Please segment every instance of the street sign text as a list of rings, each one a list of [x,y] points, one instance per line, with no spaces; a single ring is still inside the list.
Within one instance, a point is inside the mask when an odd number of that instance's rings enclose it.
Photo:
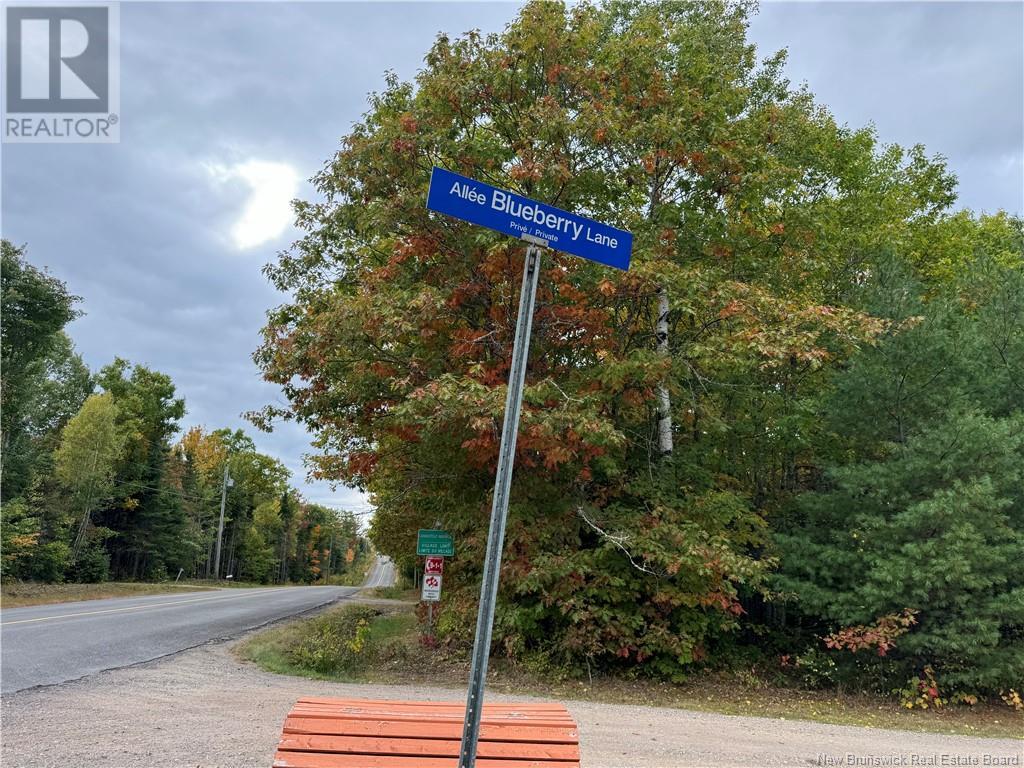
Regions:
[[[454,544],[451,535],[444,531],[438,530],[433,530],[421,529],[418,531],[416,555],[437,555],[450,557],[454,556]]]
[[[632,234],[592,219],[569,212],[434,166],[431,177],[427,208],[516,237],[526,235],[546,241],[551,248],[624,270],[628,269],[632,247]]]
[[[421,593],[421,601],[426,602],[438,602],[440,598],[442,582],[442,577],[439,573],[435,575],[424,575]]]

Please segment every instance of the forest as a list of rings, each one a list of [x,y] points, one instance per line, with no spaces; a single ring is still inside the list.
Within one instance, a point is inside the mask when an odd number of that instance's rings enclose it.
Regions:
[[[747,37],[750,3],[531,2],[501,34],[439,35],[412,82],[391,73],[314,180],[318,199],[294,204],[300,239],[264,271],[289,300],[270,311],[256,362],[288,401],[250,415],[258,427],[293,418],[312,432],[315,475],[366,489],[376,506],[369,536],[411,575],[417,528],[441,526],[456,538],[437,621],[440,643],[465,649],[472,638],[524,250],[514,239],[432,213],[424,207],[431,167],[442,167],[633,232],[632,267],[624,273],[563,254],[544,254],[514,478],[493,652],[556,674],[627,673],[677,681],[700,669],[756,662],[787,670],[809,685],[899,694],[908,708],[1015,695],[1024,682],[1024,227],[1014,214],[965,210],[957,204],[957,181],[940,155],[883,142],[873,128],[841,125],[807,89],[784,78],[785,53],[757,52]]]
[[[504,553],[493,653],[555,675],[627,674],[676,681],[702,670],[755,664],[782,671],[808,685],[897,695],[908,708],[991,699],[1023,708],[1024,671],[1024,221],[1009,212],[972,212],[957,203],[957,181],[941,155],[884,142],[873,128],[840,124],[809,90],[784,78],[785,53],[757,52],[747,37],[751,3],[529,2],[502,34],[439,35],[412,82],[391,73],[313,180],[318,199],[294,203],[299,239],[263,270],[286,302],[269,310],[254,362],[285,399],[246,416],[260,430],[291,419],[310,432],[312,476],[367,491],[376,509],[365,540],[355,515],[304,501],[281,461],[260,453],[244,430],[181,428],[186,406],[168,375],[117,357],[97,371],[87,368],[65,329],[89,303],[31,260],[31,244],[2,244],[2,577],[46,582],[213,578],[218,510],[228,476],[221,574],[256,583],[322,583],[348,576],[373,546],[413,576],[416,530],[441,526],[456,539],[435,621],[439,644],[459,653],[472,641],[525,248],[511,238],[432,213],[424,207],[432,167],[439,166],[633,232],[632,267],[625,273],[557,252],[544,252]]]
[[[29,262],[25,249],[4,240],[2,244],[2,454],[2,505],[0,571],[4,580],[100,582],[110,579],[156,581],[179,578],[215,578],[215,544],[225,471],[228,477],[220,575],[253,583],[328,583],[365,564],[368,546],[354,514],[306,502],[289,483],[290,472],[279,460],[256,451],[253,439],[240,430],[192,428],[179,435],[186,406],[168,375],[117,357],[98,371],[89,371],[64,329],[81,311],[82,301],[59,280]]]

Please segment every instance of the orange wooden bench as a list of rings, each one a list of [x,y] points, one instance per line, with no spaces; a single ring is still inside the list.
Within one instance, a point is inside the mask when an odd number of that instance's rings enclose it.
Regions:
[[[287,716],[273,764],[274,768],[457,768],[463,725],[465,706],[458,703],[344,699],[308,697],[300,699]],[[556,703],[504,704],[484,704],[476,762],[477,768],[580,768],[578,727],[564,706]]]

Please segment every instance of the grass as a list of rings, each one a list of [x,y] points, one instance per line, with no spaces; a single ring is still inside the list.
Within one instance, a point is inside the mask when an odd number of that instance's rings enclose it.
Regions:
[[[365,595],[371,597],[380,599],[399,600],[405,602],[416,602],[418,599],[418,594],[416,589],[400,585],[394,585],[385,587],[378,587],[365,591]]]
[[[1000,704],[982,704],[925,711],[902,709],[894,699],[774,686],[750,674],[706,673],[679,684],[605,676],[584,680],[561,679],[495,658],[491,662],[487,687],[501,693],[538,695],[548,698],[671,707],[735,715],[814,721],[833,724],[1001,738],[1022,738],[1024,716]],[[420,643],[420,629],[411,607],[396,605],[365,606],[346,604],[313,618],[295,621],[254,634],[235,646],[235,653],[270,672],[343,682],[428,685],[458,689],[465,687],[469,671],[467,659]],[[354,643],[361,618],[366,622],[361,643]],[[324,649],[335,648],[334,655]]]
[[[612,678],[557,683],[542,690],[527,682],[531,692],[558,698],[663,706],[733,715],[812,721],[831,724],[998,738],[1020,738],[1024,728],[1024,717],[1003,705],[979,704],[972,707],[949,707],[939,711],[908,710],[901,708],[895,700],[861,694],[846,694],[839,696],[832,692],[773,686],[752,686],[729,674],[704,674],[680,685],[650,681],[635,681]],[[495,690],[505,690],[499,681]],[[507,693],[518,687],[513,683]]]
[[[9,608],[107,598],[187,592],[206,591],[212,587],[193,584],[118,582],[109,582],[94,584],[49,584],[29,582],[5,581],[0,587],[0,607]]]
[[[376,674],[367,674],[371,669],[378,672],[385,671],[389,665],[383,659],[381,649],[396,647],[400,649],[397,656],[403,656],[408,652],[407,645],[416,632],[416,619],[411,611],[389,606],[369,608],[356,604],[348,603],[314,618],[302,619],[273,627],[248,637],[234,647],[236,655],[255,662],[261,667],[271,672],[311,678],[357,682],[378,680]],[[353,638],[360,618],[370,616],[362,642],[362,651],[356,654],[341,649],[330,668],[317,669],[297,658],[301,648],[324,647],[324,628],[339,628],[345,642]],[[391,666],[401,675],[403,664]]]
[[[240,588],[244,589],[255,588],[259,588],[263,589],[267,588],[285,586],[295,586],[295,584],[286,583],[284,584],[276,584],[241,581],[222,579],[218,580],[214,579],[183,579],[178,583],[183,585],[209,589],[214,588]]]
[[[395,583],[390,586],[373,588],[369,590],[364,591],[364,596],[380,599],[398,600],[411,603],[416,603],[419,599],[418,590],[410,583],[409,579],[399,573],[396,577]]]

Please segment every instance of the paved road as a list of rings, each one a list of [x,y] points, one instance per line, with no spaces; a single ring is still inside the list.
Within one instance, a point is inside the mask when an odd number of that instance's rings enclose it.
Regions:
[[[230,638],[255,627],[328,604],[359,592],[359,587],[314,586],[247,589],[237,588],[142,597],[95,600],[0,610],[0,692],[5,694],[35,686],[62,683],[102,671],[147,661],[215,640]],[[383,557],[375,563],[363,587],[386,586],[394,581],[394,565]]]

